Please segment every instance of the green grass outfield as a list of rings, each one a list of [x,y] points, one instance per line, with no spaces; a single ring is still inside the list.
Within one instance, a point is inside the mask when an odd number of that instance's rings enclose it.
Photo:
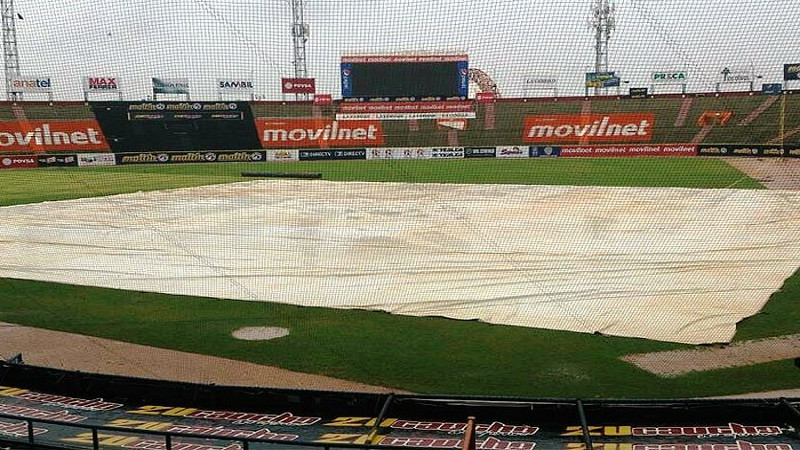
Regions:
[[[800,375],[791,360],[661,379],[618,360],[620,354],[690,347],[676,344],[433,318],[402,317],[377,312],[337,310],[131,292],[0,278],[0,321],[72,332],[173,349],[232,358],[425,393],[508,395],[550,397],[601,397],[650,398],[704,396],[800,387]],[[552,159],[428,161],[366,161],[301,163],[189,165],[0,171],[0,197],[3,205],[238,181],[241,171],[319,171],[329,180],[656,186],[761,188],[721,160],[692,158]],[[796,272],[772,298],[763,312],[741,323],[736,341],[800,332],[800,276]],[[272,341],[255,342],[235,340],[229,334],[238,327],[262,325],[288,327],[290,336]]]

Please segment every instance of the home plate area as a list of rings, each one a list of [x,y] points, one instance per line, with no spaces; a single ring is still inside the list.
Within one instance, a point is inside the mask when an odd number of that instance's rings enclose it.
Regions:
[[[143,291],[325,307],[368,309],[415,316],[437,316],[502,324],[624,336],[693,344],[730,342],[737,322],[759,311],[768,299],[800,265],[800,192],[758,190],[335,182],[279,179],[26,205],[0,208],[0,276]]]

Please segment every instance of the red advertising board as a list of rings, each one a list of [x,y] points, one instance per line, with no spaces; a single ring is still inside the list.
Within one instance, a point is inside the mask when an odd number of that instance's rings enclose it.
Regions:
[[[316,105],[328,105],[332,104],[332,98],[331,94],[316,94],[314,95],[313,104]]]
[[[264,148],[325,148],[348,147],[368,147],[384,145],[384,136],[382,126],[379,121],[361,120],[350,120],[341,122],[334,120],[322,118],[256,118],[256,125],[261,143]]]
[[[493,92],[477,92],[476,95],[476,100],[480,103],[490,103],[495,101],[495,93]]]
[[[451,62],[468,61],[468,55],[462,54],[456,55],[350,55],[341,57],[341,62],[354,64],[363,63],[421,63],[444,62]]]
[[[311,94],[315,93],[315,78],[282,78],[282,93],[287,94]]]
[[[422,102],[347,102],[340,104],[337,113],[337,119],[344,120],[361,119],[382,120],[402,119],[400,120],[459,118],[470,119],[475,117],[474,103],[470,101],[424,101]]]
[[[656,144],[652,145],[629,145],[607,146],[565,146],[560,148],[560,157],[620,157],[643,156],[693,156],[697,154],[697,146],[689,144],[684,145],[680,144]]]
[[[38,167],[37,158],[35,155],[8,155],[4,156],[0,156],[0,169],[29,168],[33,168]]]
[[[7,152],[17,152],[73,151],[108,150],[109,147],[96,120],[82,120],[72,121],[50,120],[45,121],[27,120],[25,121],[0,121],[0,153]]]
[[[621,114],[599,114],[547,115],[525,116],[523,126],[523,138],[524,142],[545,144],[558,143],[575,143],[584,144],[596,142],[644,142],[652,140],[654,121],[654,115],[650,113],[623,113]]]

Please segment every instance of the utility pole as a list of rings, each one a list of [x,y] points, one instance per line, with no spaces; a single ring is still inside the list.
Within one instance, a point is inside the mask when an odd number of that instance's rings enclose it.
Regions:
[[[305,45],[309,36],[309,26],[304,20],[303,8],[305,0],[291,0],[293,21],[292,26],[293,47],[294,61],[294,76],[297,78],[308,78],[308,73],[307,66],[306,49]],[[298,99],[307,99],[309,94],[296,94]]]
[[[612,0],[597,0],[593,0],[589,22],[589,27],[594,31],[595,37],[595,72],[608,72],[608,55],[609,41],[612,33],[615,29],[615,8]],[[600,87],[595,87],[595,95],[600,95]]]
[[[0,0],[0,9],[2,9],[2,33],[5,69],[6,91],[7,100],[10,101],[22,100],[22,93],[11,93],[11,82],[12,78],[20,75],[20,71],[15,21],[16,19],[16,14],[14,10],[14,0]]]

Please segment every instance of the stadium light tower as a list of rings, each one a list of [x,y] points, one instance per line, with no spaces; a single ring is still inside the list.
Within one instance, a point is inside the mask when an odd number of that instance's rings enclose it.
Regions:
[[[21,93],[11,93],[11,81],[13,77],[20,75],[20,71],[15,20],[17,16],[14,10],[14,0],[0,0],[0,9],[2,9],[2,33],[5,69],[6,93],[8,101],[21,100]]]
[[[604,72],[608,71],[608,51],[609,41],[612,33],[615,29],[615,8],[612,0],[593,0],[593,4],[591,8],[591,14],[589,20],[589,27],[594,31],[595,37],[595,72]],[[595,95],[599,95],[600,91],[600,87],[595,87]]]
[[[291,0],[292,14],[293,18],[292,29],[294,57],[294,76],[298,78],[307,78],[308,76],[306,53],[306,49],[305,45],[309,36],[309,26],[304,20],[303,8],[305,0]],[[307,94],[301,94],[301,98],[307,98]]]

